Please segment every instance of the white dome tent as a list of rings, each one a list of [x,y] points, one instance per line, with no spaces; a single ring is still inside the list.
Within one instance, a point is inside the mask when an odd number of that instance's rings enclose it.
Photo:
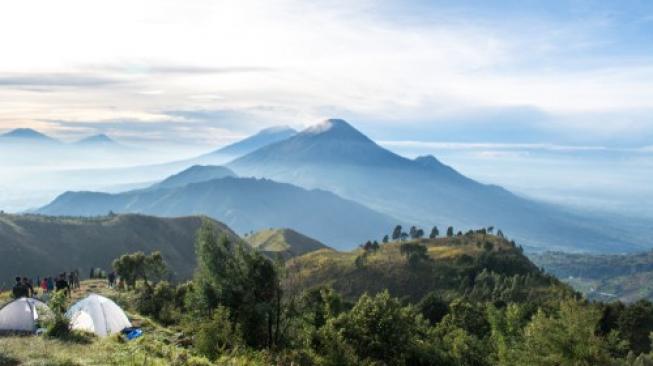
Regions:
[[[46,313],[50,311],[46,304],[36,299],[24,297],[13,301],[0,308],[0,333],[32,333],[36,331],[37,321]]]
[[[66,317],[70,318],[71,329],[86,331],[94,333],[99,336],[106,336],[121,332],[125,328],[131,327],[131,323],[122,309],[110,299],[96,294],[92,294],[72,305],[66,313]]]

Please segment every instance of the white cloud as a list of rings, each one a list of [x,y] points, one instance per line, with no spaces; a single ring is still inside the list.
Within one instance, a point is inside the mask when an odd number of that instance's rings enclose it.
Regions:
[[[573,52],[591,48],[600,40],[592,34],[597,25],[589,21],[579,24],[536,22],[532,29],[521,28],[528,22],[508,19],[487,19],[483,22],[440,17],[435,21],[401,22],[383,9],[384,4],[365,1],[305,3],[298,1],[197,1],[165,0],[94,2],[71,0],[57,2],[28,0],[0,4],[0,42],[3,46],[0,72],[30,74],[32,83],[41,75],[86,75],[93,72],[120,83],[97,86],[77,82],[74,89],[43,81],[40,90],[20,88],[13,83],[0,84],[0,128],[16,125],[34,125],[38,120],[55,119],[95,121],[129,117],[158,119],[164,110],[249,109],[263,104],[275,107],[261,112],[272,124],[319,120],[335,109],[371,120],[428,120],[438,116],[456,115],[471,108],[492,108],[532,106],[562,121],[550,124],[552,129],[608,136],[618,130],[623,133],[653,131],[650,112],[632,114],[632,110],[653,110],[653,68],[649,60],[606,60],[598,64],[588,56],[578,58]],[[538,59],[560,58],[560,64],[536,65]],[[566,68],[570,56],[585,67]],[[600,123],[593,123],[594,116],[608,114]]]

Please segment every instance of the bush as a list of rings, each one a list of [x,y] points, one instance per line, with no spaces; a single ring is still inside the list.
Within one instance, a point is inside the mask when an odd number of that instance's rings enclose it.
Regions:
[[[343,314],[334,319],[330,319],[320,332],[322,346],[319,353],[325,354],[326,364],[350,364],[357,359],[369,364],[376,363],[392,365],[407,365],[440,364],[440,353],[436,348],[429,333],[428,323],[417,313],[413,307],[403,307],[398,299],[390,297],[389,293],[386,291],[373,297],[364,294],[351,311]]]
[[[136,309],[141,313],[152,317],[163,325],[169,325],[178,323],[182,316],[182,312],[183,300],[185,293],[179,291],[168,282],[163,281],[158,283],[155,287],[145,286],[138,288],[136,300]]]
[[[194,340],[194,345],[198,352],[210,359],[214,360],[219,356],[229,350],[233,350],[242,344],[242,338],[240,334],[229,319],[229,311],[224,307],[217,307],[210,319],[206,319],[199,325],[199,329]]]

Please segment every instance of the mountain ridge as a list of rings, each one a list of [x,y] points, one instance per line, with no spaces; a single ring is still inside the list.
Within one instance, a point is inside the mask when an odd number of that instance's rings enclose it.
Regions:
[[[635,236],[631,239],[621,235],[607,225],[556,206],[520,197],[500,186],[481,183],[467,177],[433,157],[423,157],[412,160],[394,153],[380,146],[343,120],[331,119],[316,126],[310,127],[290,138],[264,147],[226,164],[241,176],[263,177],[282,182],[290,182],[308,189],[316,188],[331,191],[343,197],[360,203],[376,211],[391,215],[403,221],[426,226],[437,225],[444,227],[451,225],[464,230],[470,228],[496,226],[533,250],[562,249],[606,251],[640,250],[653,243],[643,243]]]

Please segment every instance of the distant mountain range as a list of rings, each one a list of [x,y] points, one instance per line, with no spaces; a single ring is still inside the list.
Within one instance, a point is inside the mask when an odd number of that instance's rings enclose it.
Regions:
[[[86,277],[91,267],[99,267],[108,271],[113,259],[123,254],[138,251],[150,252],[160,250],[177,279],[187,279],[191,277],[195,267],[195,255],[194,242],[196,233],[202,222],[201,217],[160,218],[138,215],[119,215],[91,218],[53,217],[34,215],[18,215],[0,214],[0,258],[4,258],[0,267],[0,288],[3,282],[8,286],[13,277],[19,275],[34,277],[53,276],[65,271],[80,269],[84,271],[82,275]],[[234,240],[240,240],[229,228],[220,223],[215,222],[218,232],[229,236]]]
[[[19,128],[0,135],[0,142],[27,143],[25,142],[34,143],[46,143],[51,144],[60,142],[35,130],[27,128]]]
[[[101,134],[89,136],[72,143],[66,144],[58,140],[33,129],[27,128],[18,128],[0,135],[0,143],[4,142],[8,142],[16,144],[45,144],[50,146],[55,145],[65,146],[94,147],[119,147],[119,144],[105,134]]]
[[[245,240],[254,248],[272,257],[280,255],[284,258],[288,258],[298,256],[310,252],[323,249],[330,249],[328,246],[316,240],[294,230],[285,228],[270,228],[246,235]]]
[[[436,224],[442,228],[451,225],[462,230],[472,228],[492,226],[500,228],[507,234],[534,249],[548,248],[613,252],[638,250],[650,245],[626,234],[616,224],[570,212],[562,208],[522,198],[498,186],[482,184],[466,177],[429,155],[411,160],[384,149],[343,120],[331,119],[303,131],[285,140],[263,147],[228,164],[240,176],[264,177],[282,182],[288,182],[309,189],[317,188],[327,190],[407,222],[429,227]]]
[[[99,148],[113,148],[120,147],[121,145],[106,135],[104,134],[99,134],[84,138],[74,143],[75,145]]]
[[[195,163],[222,164],[230,160],[248,154],[260,148],[286,139],[295,135],[298,131],[286,126],[276,126],[274,127],[266,128],[251,136],[239,141],[198,157],[191,160]]]
[[[233,177],[228,169],[209,166],[195,166],[148,188],[115,194],[95,192],[66,192],[36,212],[40,214],[86,216],[104,215],[111,211],[118,213],[141,213],[169,217],[199,214],[204,214],[223,222],[238,232],[243,233],[273,227],[288,227],[306,234],[336,248],[351,248],[366,240],[378,238],[400,221],[389,216],[378,213],[358,203],[343,199],[332,193],[321,190],[308,190],[291,185],[263,179]]]
[[[225,222],[241,233],[272,227],[290,227],[337,248],[351,248],[368,239],[378,239],[397,223],[422,226],[427,230],[435,224],[442,230],[451,225],[458,231],[493,226],[531,250],[561,250],[607,252],[638,251],[652,246],[650,225],[605,215],[601,217],[579,212],[518,196],[498,186],[483,184],[466,177],[429,154],[410,160],[383,148],[343,120],[332,119],[299,132],[285,127],[268,129],[244,140],[196,158],[148,167],[135,167],[113,172],[125,176],[144,177],[150,174],[168,175],[196,164],[211,164],[232,155],[245,154],[227,164],[228,170],[223,167],[196,167],[173,176],[149,188],[116,194],[89,192],[68,192],[38,211],[49,214],[97,215],[109,212],[138,212],[166,216],[197,214],[206,214]],[[354,208],[355,214],[345,207]]]

